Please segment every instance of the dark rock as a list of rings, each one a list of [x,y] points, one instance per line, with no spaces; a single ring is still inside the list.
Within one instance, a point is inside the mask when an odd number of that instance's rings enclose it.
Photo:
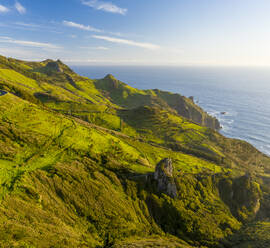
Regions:
[[[54,71],[59,72],[63,72],[63,71],[59,63],[60,62],[57,62],[51,61],[47,63],[46,68],[47,68]]]
[[[168,92],[162,91],[155,91],[158,96],[167,102],[168,105],[172,108],[176,110],[179,115],[184,117],[203,126],[204,126],[217,130],[221,129],[221,126],[218,120],[214,117],[206,113],[204,110],[194,103],[194,99],[193,96],[189,97],[190,100],[187,98],[178,94],[172,94]]]
[[[173,169],[172,160],[169,158],[165,158],[167,159],[164,159],[157,164],[154,175],[154,179],[157,181],[158,185],[158,191],[167,195],[173,198],[177,197],[177,192],[176,185],[174,181],[173,174]]]

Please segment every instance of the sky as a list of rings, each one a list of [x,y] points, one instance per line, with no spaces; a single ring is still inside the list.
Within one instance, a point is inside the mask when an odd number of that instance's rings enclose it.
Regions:
[[[270,66],[270,0],[264,0],[17,0],[0,0],[0,55],[26,60],[32,60],[59,59],[71,65],[159,65],[246,66]]]

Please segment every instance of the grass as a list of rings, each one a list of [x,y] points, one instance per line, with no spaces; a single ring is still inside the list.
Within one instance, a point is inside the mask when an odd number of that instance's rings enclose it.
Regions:
[[[245,142],[225,138],[213,130],[201,126],[179,115],[180,101],[199,115],[191,118],[205,118],[200,109],[193,106],[192,101],[179,95],[153,90],[142,91],[131,87],[117,80],[110,75],[102,80],[89,80],[73,73],[69,68],[60,62],[46,61],[39,63],[24,62],[0,57],[0,86],[11,93],[0,97],[0,216],[0,246],[5,247],[181,247],[217,247],[220,241],[226,239],[239,229],[239,234],[246,242],[249,238],[262,240],[257,244],[267,244],[268,223],[259,223],[242,228],[240,214],[253,218],[256,202],[261,196],[262,175],[270,168],[269,159]],[[156,165],[161,159],[172,157],[174,172],[173,182],[176,184],[178,197],[174,199],[157,191],[157,182],[152,178]],[[269,195],[266,185],[263,189],[262,207],[268,205],[264,201]],[[238,177],[249,170],[255,174],[254,178]],[[237,244],[238,240],[236,237],[231,244]],[[48,67],[47,62],[53,63]]]
[[[144,237],[146,238],[138,237],[136,240],[136,237],[131,238],[127,240],[125,240],[113,246],[113,248],[121,247],[124,248],[152,248],[157,247],[176,248],[188,248],[192,247],[187,244],[187,243],[180,240],[174,239],[171,237],[164,237],[162,238],[158,236],[155,236],[151,237]]]
[[[35,80],[29,79],[29,78],[22,75],[22,74],[15,72],[17,71],[6,69],[0,69],[0,78],[3,80],[11,81],[19,84],[23,84],[24,86],[36,89],[40,88],[39,87],[39,86]]]
[[[143,209],[131,210],[132,203],[114,174],[110,174],[109,178],[103,171],[102,167],[93,170],[92,180],[80,162],[88,157],[106,157],[107,162],[103,166],[113,171],[124,170],[130,173],[143,174],[153,172],[155,163],[167,156],[174,158],[175,168],[187,172],[195,172],[214,169],[218,171],[218,166],[191,156],[172,151],[162,148],[154,147],[149,144],[136,141],[132,139],[110,134],[106,129],[96,129],[75,122],[71,119],[40,108],[9,94],[0,99],[1,121],[2,130],[12,126],[12,136],[5,132],[6,139],[16,136],[17,144],[17,150],[12,152],[12,157],[7,158],[9,154],[4,152],[4,149],[12,149],[13,141],[6,142],[5,147],[0,146],[2,156],[6,156],[6,159],[2,158],[2,170],[5,170],[5,178],[1,178],[4,186],[2,196],[5,202],[8,192],[17,192],[13,197],[24,196],[25,187],[37,200],[35,204],[39,205],[39,199],[44,198],[43,193],[33,193],[41,190],[38,185],[30,183],[24,184],[24,180],[32,180],[33,175],[38,181],[41,176],[47,178],[59,168],[61,174],[56,173],[54,184],[60,185],[65,182],[71,185],[63,191],[75,191],[70,189],[74,177],[80,182],[81,173],[85,177],[84,182],[88,178],[87,190],[91,193],[95,192],[100,195],[98,199],[106,206],[106,214],[112,217],[122,212],[123,220],[118,218],[114,220],[121,233],[113,233],[118,237],[124,235],[121,230],[140,233],[148,226],[149,233],[151,228],[147,222],[143,225],[136,212]],[[112,223],[107,227],[108,217],[101,217],[100,208],[96,209],[99,219],[97,227],[102,234],[103,228],[112,228]],[[81,211],[89,211],[84,207],[88,204],[83,203],[78,207],[79,202],[72,202],[78,216],[82,215]],[[72,199],[65,193],[58,193],[58,197],[66,199],[63,204]],[[7,159],[16,163],[16,169],[11,166],[12,162],[7,162]],[[83,200],[95,199],[94,195],[89,196]],[[72,171],[71,178],[67,178],[69,169]],[[49,175],[43,175],[42,170],[49,171]],[[143,165],[141,161],[148,161],[149,165]],[[115,186],[111,185],[113,181],[117,182]],[[95,201],[88,205],[95,206]],[[131,190],[136,190],[134,185]],[[98,218],[91,214],[92,218]],[[108,198],[108,194],[113,197]],[[128,206],[128,211],[124,210]]]
[[[236,245],[231,246],[234,248],[238,247],[241,248],[247,247],[248,248],[258,248],[260,247],[265,248],[269,247],[270,243],[270,223],[268,222],[256,222],[249,224],[242,228],[237,234],[233,236],[231,241]]]

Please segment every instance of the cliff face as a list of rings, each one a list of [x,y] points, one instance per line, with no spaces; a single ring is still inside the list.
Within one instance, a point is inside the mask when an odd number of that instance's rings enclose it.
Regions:
[[[214,117],[211,116],[205,112],[198,106],[189,99],[188,99],[184,97],[178,99],[175,103],[176,104],[171,104],[172,108],[176,109],[176,110],[178,114],[199,124],[213,129],[218,130],[221,128],[219,121]]]
[[[204,111],[190,99],[179,94],[171,94],[173,93],[157,90],[139,90],[131,87],[120,81],[116,79],[111,75],[107,75],[104,79],[98,80],[95,84],[97,88],[103,90],[106,96],[109,96],[114,103],[119,105],[125,108],[132,109],[147,105],[148,106],[154,106],[166,109],[170,109],[172,111],[176,111],[179,115],[197,123],[203,126],[211,128],[217,130],[221,128],[219,122],[216,118],[211,116]]]
[[[173,177],[173,169],[172,160],[167,158],[158,163],[156,167],[154,175],[154,179],[157,181],[158,187],[158,191],[159,191],[168,195],[174,198],[177,197],[177,191],[175,183]]]
[[[176,110],[178,114],[199,124],[203,126],[204,126],[217,130],[221,128],[219,121],[214,117],[213,117],[208,114],[202,109],[197,105],[194,103],[193,98],[189,98],[182,96],[178,94],[174,94],[167,92],[156,90],[155,91],[159,97],[163,99],[170,107]]]

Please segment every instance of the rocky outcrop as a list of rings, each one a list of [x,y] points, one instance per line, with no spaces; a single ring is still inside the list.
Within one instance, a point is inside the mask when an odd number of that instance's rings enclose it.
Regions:
[[[173,169],[172,160],[169,158],[165,158],[167,159],[164,159],[157,164],[154,175],[154,178],[157,182],[158,191],[167,195],[173,198],[176,198],[177,196],[177,192],[176,185],[174,181],[173,174]]]
[[[211,116],[204,111],[191,100],[184,97],[180,98],[179,96],[179,99],[173,104],[171,104],[171,108],[172,106],[178,113],[178,114],[191,120],[201,125],[217,130],[221,128],[219,121],[214,117]]]
[[[172,108],[177,111],[178,114],[203,126],[205,126],[213,129],[218,130],[222,127],[221,126],[219,122],[215,117],[211,116],[201,108],[197,105],[194,102],[194,97],[192,96],[188,98],[183,96],[179,94],[173,94],[169,92],[157,90],[154,90],[157,95],[162,99]]]
[[[55,62],[56,61],[51,61],[47,63],[46,68],[53,71],[59,72],[63,72],[62,68],[61,67],[57,61]]]
[[[53,73],[62,74],[60,73],[70,74],[74,74],[74,72],[66,65],[60,60],[55,61],[53,60],[46,60],[42,62],[46,66],[40,67],[36,70],[39,72],[41,72],[46,74],[50,74],[49,75]]]

